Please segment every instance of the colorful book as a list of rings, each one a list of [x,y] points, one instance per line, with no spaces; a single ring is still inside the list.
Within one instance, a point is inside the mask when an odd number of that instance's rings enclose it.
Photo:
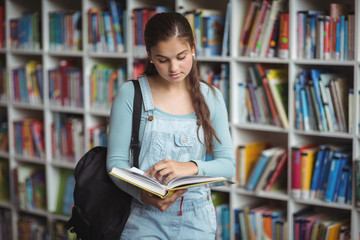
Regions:
[[[269,69],[266,71],[266,75],[269,83],[269,87],[271,92],[274,99],[275,105],[277,110],[279,114],[282,125],[285,129],[289,127],[287,112],[288,112],[288,74],[287,69]]]
[[[238,155],[237,164],[237,170],[239,173],[239,185],[242,186],[246,186],[246,184],[252,171],[253,170],[260,155],[262,151],[266,148],[267,144],[265,142],[261,141],[256,141],[258,142],[251,142],[242,144],[238,146],[238,151],[239,151]]]
[[[273,155],[275,154],[278,149],[279,148],[270,148],[262,151],[250,176],[249,180],[248,180],[246,185],[246,189],[253,192],[257,185],[259,180]]]

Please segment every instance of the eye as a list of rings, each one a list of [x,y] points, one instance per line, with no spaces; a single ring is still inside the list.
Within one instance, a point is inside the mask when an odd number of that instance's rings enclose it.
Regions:
[[[168,61],[166,60],[161,60],[159,59],[160,64],[161,63],[164,63]]]
[[[184,60],[186,56],[185,53],[184,55],[180,55],[176,58],[179,60]]]

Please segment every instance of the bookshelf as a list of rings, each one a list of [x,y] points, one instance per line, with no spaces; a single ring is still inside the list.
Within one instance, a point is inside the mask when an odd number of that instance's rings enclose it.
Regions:
[[[90,8],[108,9],[107,1],[93,0],[72,1],[68,0],[39,0],[30,2],[23,0],[1,0],[0,5],[5,7],[5,47],[0,50],[0,65],[7,68],[7,99],[0,94],[0,117],[7,122],[7,133],[10,147],[0,151],[0,163],[5,162],[10,174],[6,176],[11,193],[9,198],[0,201],[0,213],[10,219],[11,239],[18,239],[17,225],[18,221],[24,222],[23,216],[35,217],[39,225],[50,235],[61,234],[56,232],[58,223],[66,221],[67,217],[58,213],[57,205],[62,172],[74,169],[76,156],[73,152],[70,158],[54,157],[52,146],[54,139],[53,124],[57,124],[58,115],[66,115],[79,120],[80,124],[79,140],[81,151],[86,151],[91,145],[90,141],[93,133],[89,130],[99,126],[106,126],[110,109],[92,105],[90,78],[94,67],[103,64],[111,65],[115,69],[123,69],[117,72],[119,81],[133,78],[136,71],[132,62],[140,59],[133,44],[135,33],[133,27],[132,9],[153,6],[162,6],[182,12],[200,8],[215,9],[220,10],[225,16],[228,2],[232,3],[231,12],[229,42],[230,55],[226,56],[198,56],[199,67],[205,72],[208,68],[221,69],[223,65],[229,67],[228,85],[229,119],[234,145],[234,149],[242,143],[265,139],[274,145],[283,147],[290,155],[293,147],[310,143],[331,144],[345,143],[351,147],[353,159],[360,158],[360,142],[359,127],[355,123],[351,132],[322,132],[313,130],[309,131],[300,130],[295,127],[294,93],[293,89],[297,74],[302,70],[316,68],[326,70],[337,70],[346,74],[350,85],[357,94],[360,89],[359,83],[360,77],[359,18],[360,4],[355,0],[322,0],[318,1],[304,0],[286,0],[285,5],[289,13],[289,58],[269,58],[241,56],[239,52],[239,41],[251,0],[208,1],[204,0],[145,0],[125,0],[124,52],[95,51],[89,46],[88,15]],[[354,59],[337,61],[338,60],[299,59],[297,49],[297,12],[307,10],[329,10],[331,2],[341,3],[346,2],[355,13],[354,52]],[[288,70],[288,128],[266,124],[246,122],[242,120],[238,98],[238,83],[245,83],[248,75],[248,68],[259,63]],[[225,187],[215,190],[228,195],[230,212],[230,239],[235,239],[235,209],[248,206],[255,202],[261,204],[276,202],[285,209],[288,222],[288,238],[292,239],[293,234],[294,213],[310,205],[322,212],[343,212],[351,223],[351,240],[360,238],[360,208],[356,207],[354,193],[350,204],[328,203],[318,199],[311,200],[294,198],[291,193],[291,161],[288,157],[286,189],[276,192],[251,192],[237,186]],[[64,60],[75,62],[81,73],[79,80],[82,86],[82,105],[74,106],[53,104],[48,94],[51,88],[49,70],[57,69]],[[41,170],[45,176],[45,209],[30,208],[19,208],[14,190],[17,185],[17,178],[13,175],[14,169],[31,166]],[[54,48],[50,42],[52,31],[49,26],[51,12],[69,12],[71,10],[81,12],[80,44],[80,48]],[[43,100],[36,103],[19,102],[14,100],[14,69],[24,66],[31,60],[35,60],[39,63],[43,86]],[[26,118],[35,118],[43,121],[44,157],[33,156],[29,157],[17,153],[13,147],[17,141],[14,123]],[[10,19],[22,17],[24,12],[39,12],[40,23],[39,30],[39,42],[36,47],[12,48]],[[350,118],[356,123],[360,121],[359,95],[354,93],[354,113]],[[353,180],[352,188],[354,192],[355,184]]]

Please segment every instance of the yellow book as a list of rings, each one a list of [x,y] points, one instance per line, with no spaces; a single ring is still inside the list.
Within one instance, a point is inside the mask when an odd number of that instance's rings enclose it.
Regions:
[[[261,141],[256,141],[258,142],[251,142],[243,144],[238,147],[238,151],[237,168],[239,172],[239,185],[241,186],[245,186],[257,161],[259,159],[261,152],[265,149],[267,144],[265,142]]]
[[[27,84],[27,88],[29,95],[29,101],[32,103],[40,103],[41,101],[40,93],[38,84],[37,83],[36,71],[37,65],[41,64],[37,61],[30,61],[25,65],[26,79]]]
[[[197,175],[192,175],[175,178],[171,180],[166,184],[161,183],[156,179],[145,176],[143,171],[137,168],[133,167],[129,169],[119,168],[114,167],[111,171],[110,174],[129,183],[142,189],[152,193],[162,198],[165,198],[169,196],[175,191],[179,189],[184,189],[195,186],[221,182],[224,183],[233,183],[232,181],[227,179],[223,177],[201,176]]]
[[[346,221],[336,221],[333,223],[326,227],[326,238],[324,239],[333,240],[338,240],[340,236],[340,230],[342,226],[348,224]]]
[[[300,162],[301,166],[301,176],[300,180],[301,192],[301,198],[305,199],[309,199],[310,197],[310,192],[311,180],[313,169],[314,164],[316,157],[316,155],[318,150],[317,146],[313,148],[305,149],[305,150],[301,152],[301,158]]]

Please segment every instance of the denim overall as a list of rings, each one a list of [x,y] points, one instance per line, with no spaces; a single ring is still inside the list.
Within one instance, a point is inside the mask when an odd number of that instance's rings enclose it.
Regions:
[[[207,240],[215,239],[216,223],[216,217],[210,194],[210,190],[208,186],[190,187],[187,192],[181,196],[164,212],[161,211],[151,206],[140,203],[134,199],[132,203],[132,210],[124,230],[121,237],[122,240],[147,239],[181,239],[198,240],[202,239]],[[197,135],[197,119],[195,113],[183,116],[177,116],[165,113],[158,109],[155,110],[148,81],[146,76],[140,76],[139,80],[142,92],[145,112],[147,120],[145,126],[144,135],[142,140],[139,161],[140,168],[145,171],[162,159],[167,158],[178,161],[187,162],[194,159],[205,159],[205,147],[199,141]],[[199,136],[203,140],[203,132],[200,127]],[[141,116],[144,117],[144,111]]]

